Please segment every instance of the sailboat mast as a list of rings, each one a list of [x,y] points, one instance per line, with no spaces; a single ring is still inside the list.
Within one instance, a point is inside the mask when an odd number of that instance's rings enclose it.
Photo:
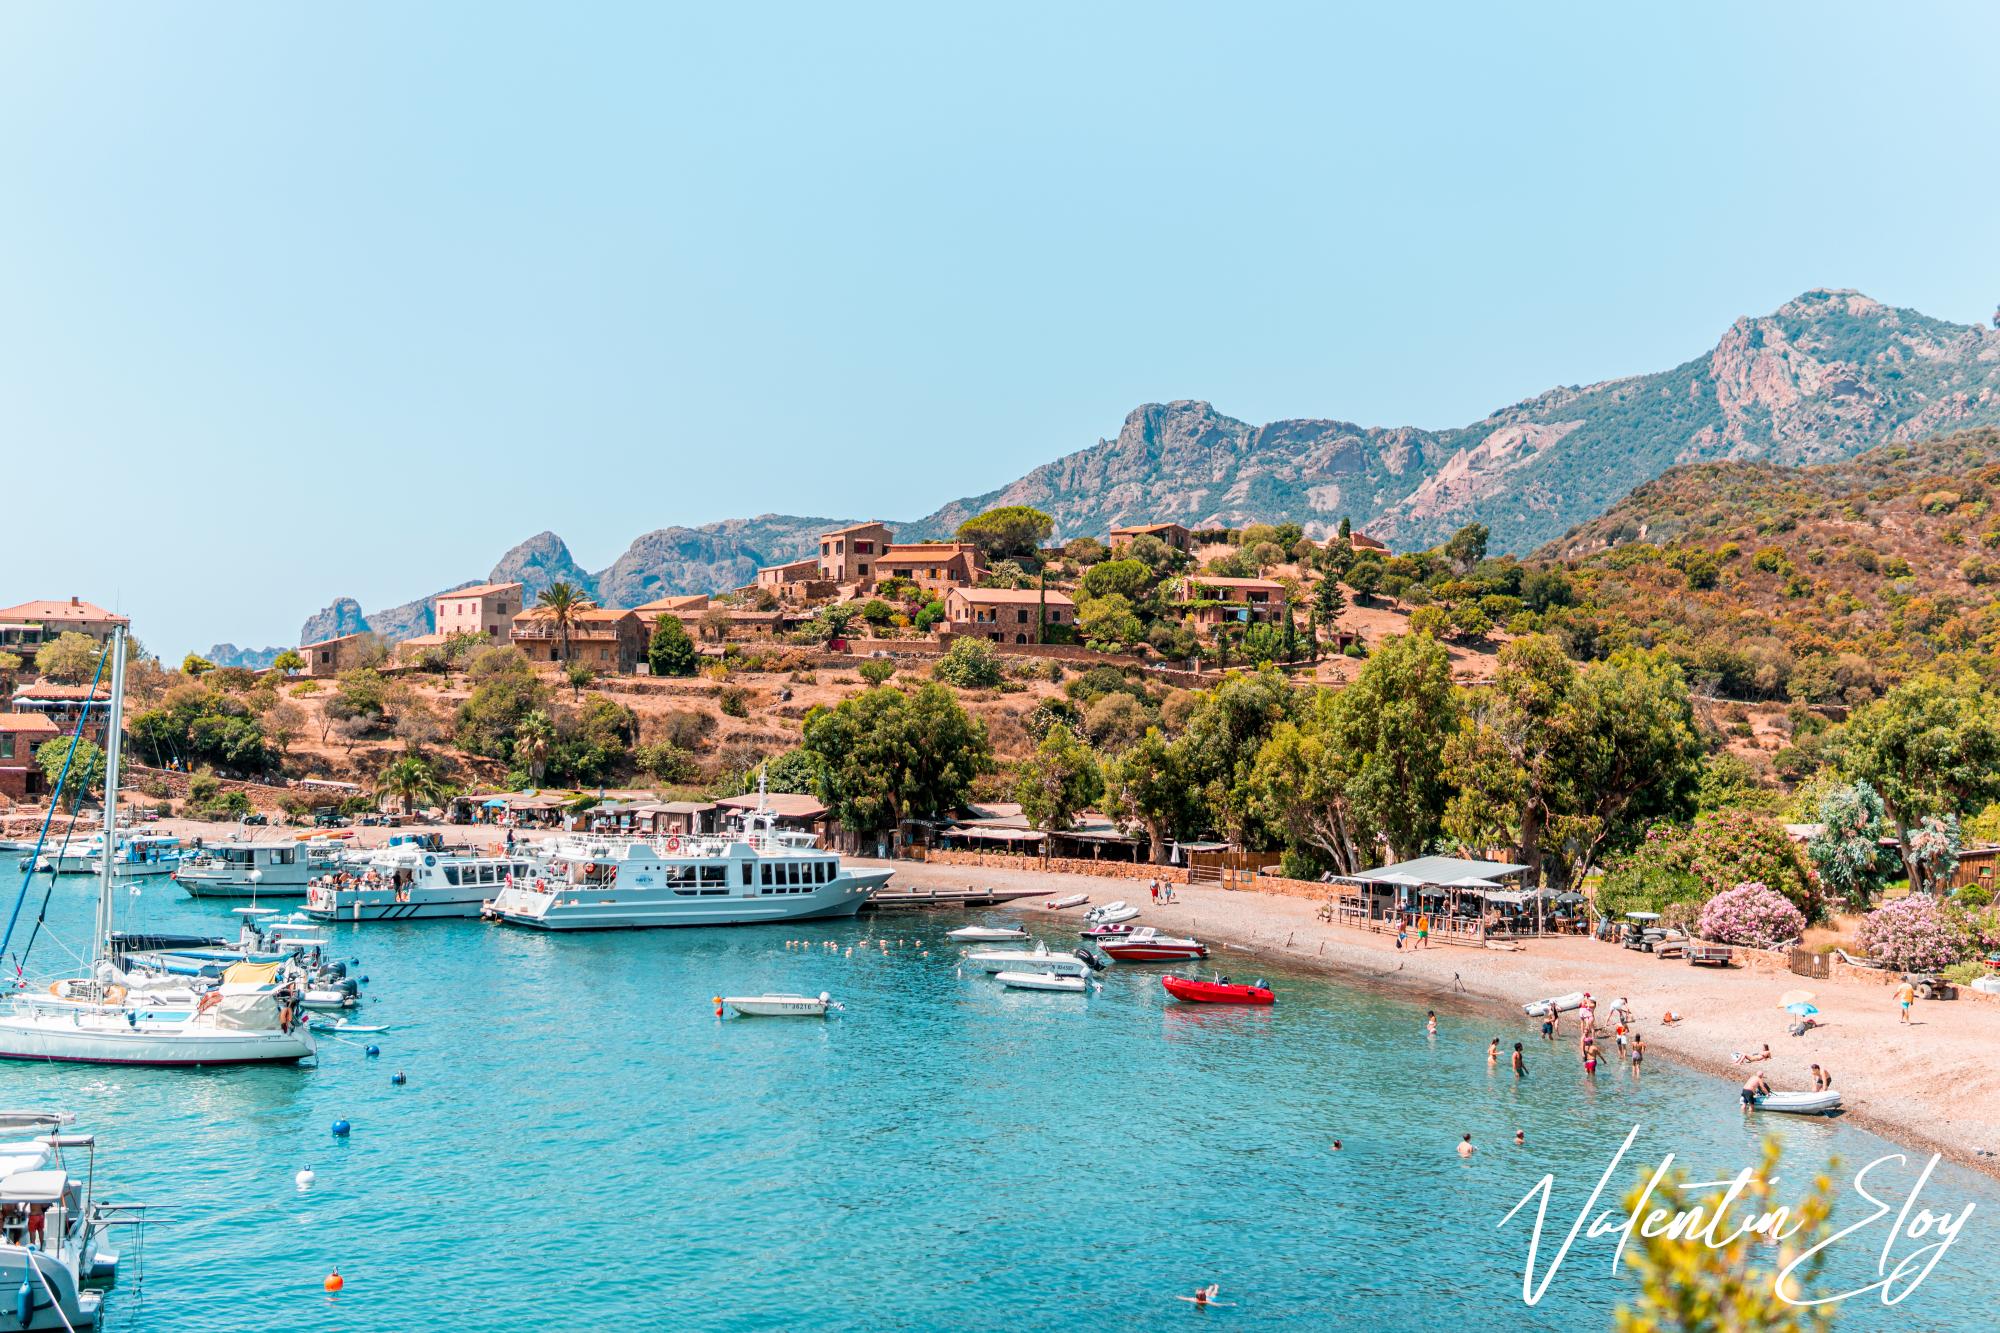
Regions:
[[[122,745],[122,709],[125,684],[126,634],[123,625],[113,630],[111,692],[107,733],[102,856],[96,927],[93,938],[92,976],[96,971],[96,963],[107,954],[113,920],[113,915],[119,775]]]

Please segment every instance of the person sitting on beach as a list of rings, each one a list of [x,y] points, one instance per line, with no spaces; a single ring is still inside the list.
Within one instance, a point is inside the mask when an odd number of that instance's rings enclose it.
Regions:
[[[1832,1081],[1830,1071],[1824,1070],[1817,1064],[1810,1065],[1814,1091],[1826,1091],[1831,1089]]]
[[[1740,1052],[1732,1052],[1732,1063],[1744,1064],[1767,1061],[1773,1057],[1768,1044],[1763,1044],[1759,1051],[1747,1055]]]
[[[1760,1071],[1752,1074],[1742,1087],[1741,1094],[1742,1103],[1746,1108],[1755,1106],[1758,1098],[1768,1095],[1772,1092],[1771,1086]]]

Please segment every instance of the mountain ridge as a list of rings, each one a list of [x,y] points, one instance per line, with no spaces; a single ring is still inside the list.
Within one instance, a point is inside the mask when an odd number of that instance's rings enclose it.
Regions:
[[[1845,459],[1879,445],[2000,421],[2000,331],[1939,320],[1844,289],[1814,289],[1767,315],[1736,319],[1708,352],[1664,371],[1551,388],[1458,428],[1367,427],[1328,416],[1251,425],[1196,399],[1144,404],[1128,414],[1117,435],[1043,464],[1007,485],[948,502],[917,521],[889,523],[903,539],[939,537],[991,504],[1031,504],[1052,514],[1060,538],[1102,534],[1117,522],[1174,520],[1197,527],[1297,520],[1314,536],[1327,536],[1344,516],[1397,548],[1427,547],[1469,521],[1488,525],[1495,551],[1522,551],[1550,542],[1677,464],[1724,460],[1804,464]],[[546,531],[504,555],[489,578],[522,578],[533,595],[560,571],[610,605],[632,605],[670,593],[742,586],[759,566],[810,554],[817,532],[853,520],[769,515],[645,533],[603,572],[581,571],[558,536]],[[429,599],[365,615],[345,598],[307,620],[306,637],[357,625],[396,640],[429,629]]]

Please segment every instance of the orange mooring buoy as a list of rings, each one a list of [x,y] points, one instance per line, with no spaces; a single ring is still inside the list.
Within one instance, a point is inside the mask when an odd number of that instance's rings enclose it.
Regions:
[[[716,1008],[715,1011],[716,1016],[723,1016],[724,1011],[721,997],[713,997]]]
[[[344,1286],[344,1280],[335,1267],[325,1279],[323,1284],[324,1290],[330,1293],[340,1291]]]

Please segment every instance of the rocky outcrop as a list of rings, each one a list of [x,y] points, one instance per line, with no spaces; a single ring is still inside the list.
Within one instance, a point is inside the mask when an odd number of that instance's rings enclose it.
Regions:
[[[269,668],[283,649],[278,647],[272,647],[260,649],[240,648],[230,642],[212,646],[202,657],[219,667],[232,667],[260,670]]]
[[[300,633],[300,645],[311,643],[369,630],[372,626],[356,599],[342,597],[307,619]]]

